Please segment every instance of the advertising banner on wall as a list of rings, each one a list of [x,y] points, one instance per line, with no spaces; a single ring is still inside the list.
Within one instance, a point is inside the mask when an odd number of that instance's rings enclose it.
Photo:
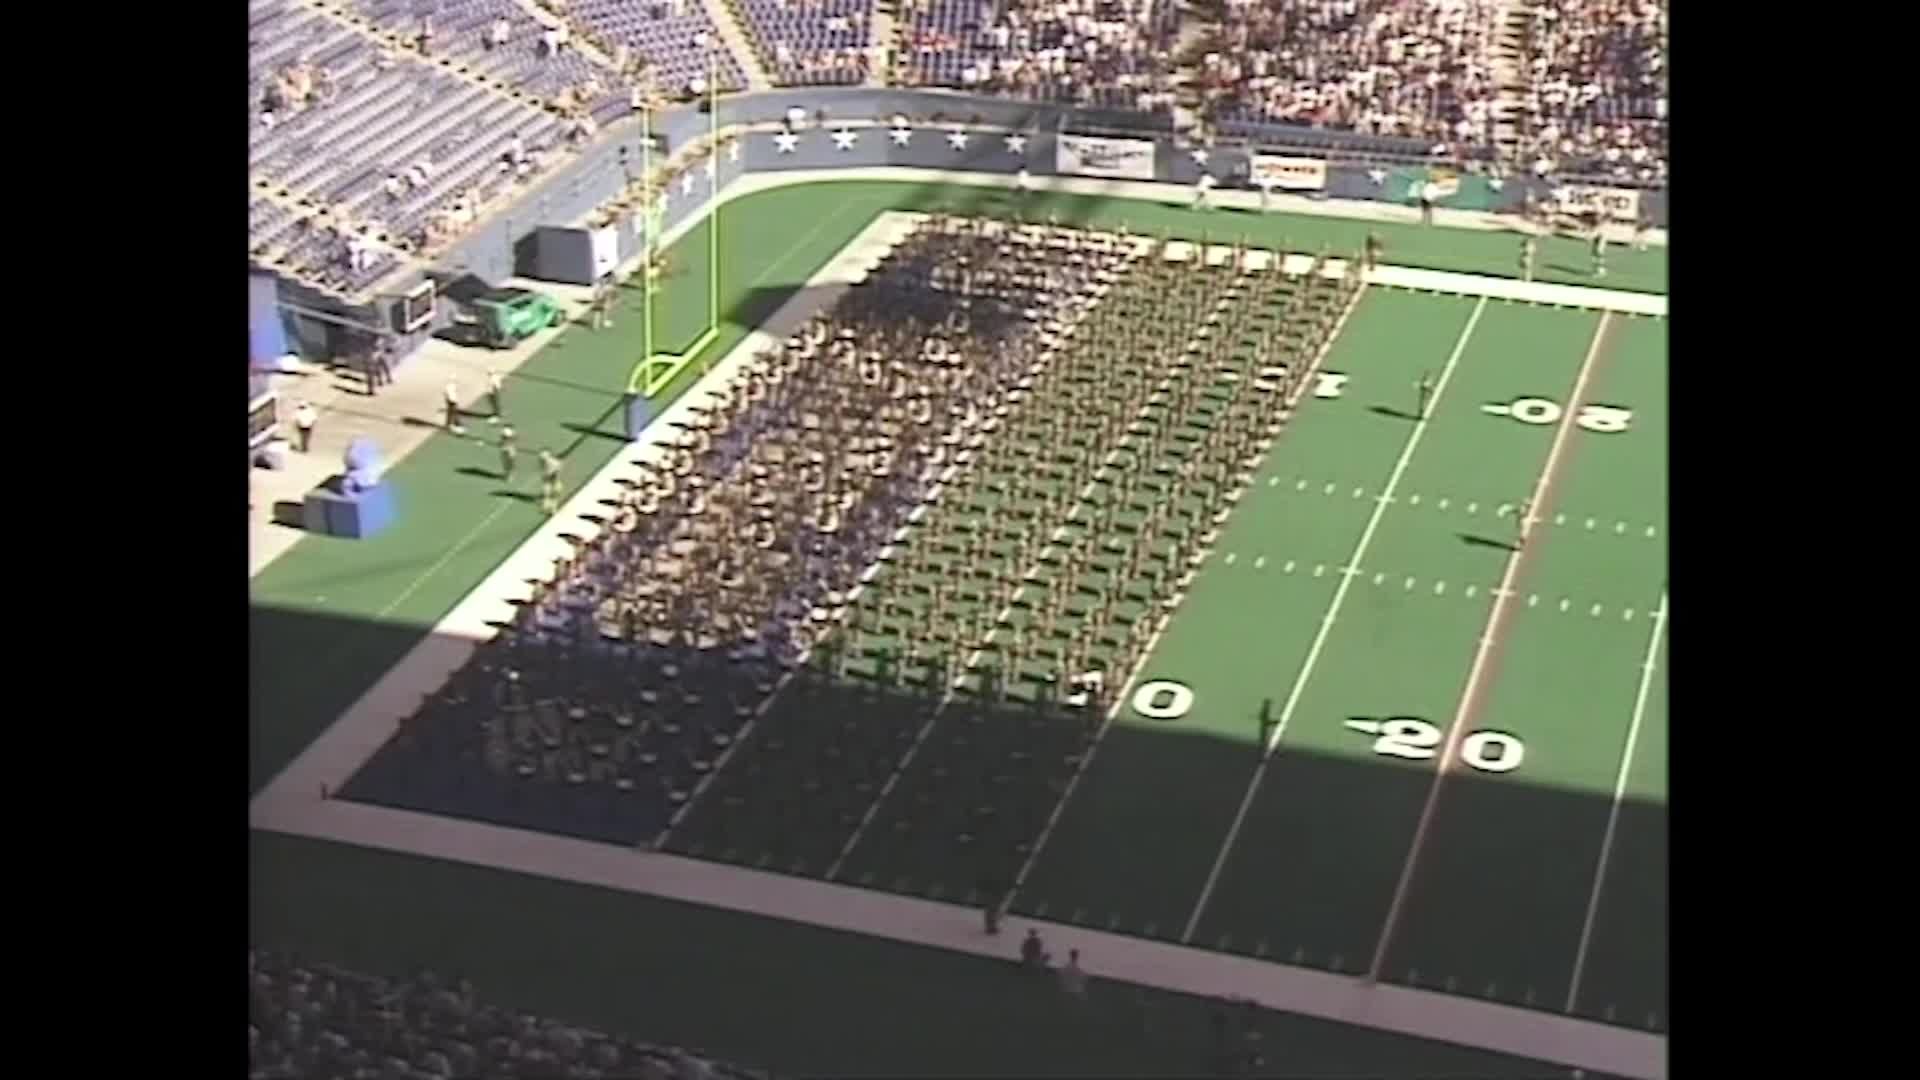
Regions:
[[[1151,181],[1155,178],[1155,144],[1151,141],[1059,135],[1056,142],[1056,166],[1059,173],[1109,178]]]
[[[1277,190],[1294,191],[1322,191],[1327,186],[1327,163],[1324,159],[1292,157],[1256,153],[1251,156],[1250,179],[1254,186],[1268,186]]]
[[[1553,209],[1560,214],[1582,217],[1597,213],[1603,221],[1636,225],[1640,219],[1642,192],[1632,189],[1622,189],[1585,185],[1564,185],[1553,190]]]

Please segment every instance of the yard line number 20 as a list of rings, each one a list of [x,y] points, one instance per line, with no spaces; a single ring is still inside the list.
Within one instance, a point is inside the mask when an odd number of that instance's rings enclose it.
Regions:
[[[1438,755],[1443,735],[1438,727],[1421,718],[1401,716],[1384,718],[1352,717],[1345,726],[1357,732],[1376,735],[1372,748],[1375,754],[1413,760],[1430,760]],[[1460,744],[1459,759],[1479,772],[1504,773],[1517,769],[1524,759],[1525,749],[1520,738],[1504,732],[1484,730],[1468,734]]]

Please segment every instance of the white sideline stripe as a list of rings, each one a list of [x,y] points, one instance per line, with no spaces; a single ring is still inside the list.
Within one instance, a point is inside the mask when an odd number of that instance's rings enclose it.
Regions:
[[[1659,647],[1668,613],[1668,598],[1663,591],[1653,618],[1654,625],[1642,670],[1628,733],[1612,795],[1612,800],[1594,872],[1594,880],[1576,952],[1565,1011],[1570,1014],[1576,1009],[1592,934],[1603,891],[1607,867],[1641,726],[1653,681]]]
[[[1182,942],[1190,942],[1246,818],[1272,755],[1279,743],[1298,704],[1354,578],[1343,574],[1284,704],[1253,775],[1208,874],[1181,936]],[[1484,296],[1474,307],[1448,359],[1429,400],[1427,415],[1413,426],[1382,493],[1391,497],[1403,476],[1438,405],[1486,305]],[[1346,565],[1363,566],[1367,549],[1391,502],[1387,498],[1377,501]]]
[[[1537,518],[1530,515],[1520,526],[1520,542],[1511,552],[1447,734],[1395,891],[1383,924],[1369,970],[1369,980],[1378,979],[1393,938],[1429,830],[1445,778],[1458,753],[1463,731],[1496,641],[1502,613],[1506,607],[1520,567],[1528,550],[1527,539]],[[1567,405],[1527,504],[1533,508],[1546,509],[1546,501],[1603,342],[1611,312],[1603,312],[1568,398]]]

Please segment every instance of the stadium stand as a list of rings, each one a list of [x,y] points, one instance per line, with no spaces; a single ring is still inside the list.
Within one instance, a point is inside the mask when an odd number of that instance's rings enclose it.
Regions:
[[[1519,122],[1522,149],[1536,172],[1558,171],[1602,175],[1618,181],[1666,182],[1668,5],[1665,0],[1549,0],[1536,8],[1523,48],[1526,82]]]
[[[873,0],[728,0],[737,19],[753,40],[764,64],[778,85],[856,85],[868,78],[870,49],[873,43]]]
[[[381,1077],[396,1080],[531,1080],[536,1077],[641,1080],[766,1080],[766,1074],[704,1059],[681,1048],[655,1046],[479,1002],[470,983],[426,973],[407,980],[353,972],[325,963],[308,964],[276,952],[250,949],[250,1080],[304,1080],[321,1077]]]
[[[1172,0],[990,0],[908,0],[904,7],[902,82],[908,85],[956,88],[1028,99],[1160,112],[1172,107],[1170,56],[1180,18]]]
[[[582,5],[582,16],[602,19],[626,68],[577,47],[571,22],[557,14],[540,21],[513,0],[356,0],[351,4],[253,0],[249,9],[250,180],[249,244],[252,261],[339,296],[361,293],[415,256],[429,254],[570,154],[573,147],[631,109],[635,75],[652,70],[684,83],[707,68],[694,36],[713,27],[702,9],[689,5],[681,16],[654,19],[641,4]],[[721,53],[721,86],[745,85],[736,60]]]
[[[1205,36],[1197,82],[1220,132],[1257,135],[1262,124],[1280,123],[1371,135],[1418,139],[1460,154],[1486,150],[1493,144],[1492,107],[1497,87],[1488,49],[1500,5],[1492,0],[1334,0],[1229,0],[1220,29]]]

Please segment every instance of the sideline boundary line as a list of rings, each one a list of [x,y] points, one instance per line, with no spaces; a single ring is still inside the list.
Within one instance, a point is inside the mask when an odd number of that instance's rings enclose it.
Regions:
[[[1609,813],[1594,871],[1594,882],[1584,919],[1571,976],[1565,1012],[1572,1014],[1576,1008],[1593,931],[1604,888],[1607,868],[1640,731],[1656,668],[1658,653],[1668,615],[1669,598],[1663,589],[1656,613],[1621,762],[1613,792]]]

